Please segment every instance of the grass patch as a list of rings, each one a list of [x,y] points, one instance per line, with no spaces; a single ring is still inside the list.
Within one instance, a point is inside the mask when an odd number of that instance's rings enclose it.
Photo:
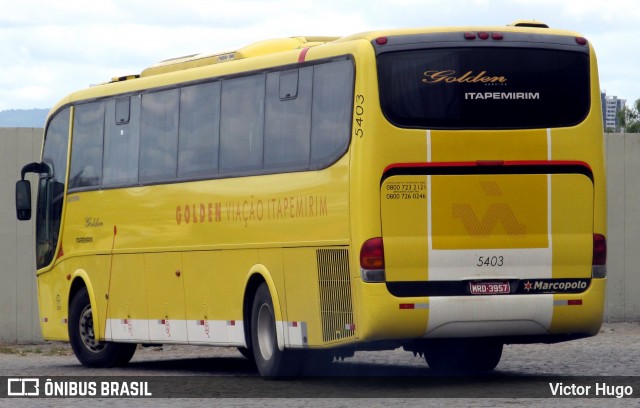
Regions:
[[[43,356],[68,356],[73,354],[71,348],[67,345],[52,343],[44,343],[46,344],[30,345],[4,345],[0,344],[0,354],[11,355],[30,356],[28,355]]]
[[[18,353],[15,347],[4,345],[0,345],[0,354],[18,354]]]
[[[68,348],[60,347],[52,347],[44,352],[43,355],[48,356],[68,356],[73,354],[71,349],[67,347]]]

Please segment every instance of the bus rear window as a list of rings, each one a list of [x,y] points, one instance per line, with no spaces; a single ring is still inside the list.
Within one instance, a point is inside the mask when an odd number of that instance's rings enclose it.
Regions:
[[[536,48],[474,47],[470,48],[441,48],[391,52],[378,55],[378,69],[381,104],[386,117],[394,124],[401,127],[440,129],[488,129],[545,128],[571,126],[580,123],[587,115],[590,108],[589,55],[584,52]]]

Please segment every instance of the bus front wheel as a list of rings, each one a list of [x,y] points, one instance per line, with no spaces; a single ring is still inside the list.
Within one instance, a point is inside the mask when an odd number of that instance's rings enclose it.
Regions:
[[[280,350],[277,343],[277,339],[274,308],[271,296],[267,285],[263,282],[256,292],[252,306],[251,321],[251,343],[256,365],[261,376],[269,378],[273,377],[292,376],[298,374],[300,367],[301,359],[296,357],[294,350]]]
[[[113,367],[123,365],[129,362],[136,350],[136,344],[122,343],[111,343],[99,341],[94,330],[93,319],[93,313],[87,290],[84,286],[76,293],[71,301],[69,308],[68,331],[70,342],[75,355],[82,364],[88,367]]]

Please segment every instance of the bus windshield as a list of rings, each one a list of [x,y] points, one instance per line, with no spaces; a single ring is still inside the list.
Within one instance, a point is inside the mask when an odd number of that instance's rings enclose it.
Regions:
[[[390,52],[378,56],[379,85],[382,108],[387,118],[396,126],[437,129],[513,129],[562,127],[576,125],[584,119],[590,110],[589,53],[555,49],[491,47],[465,47],[461,48],[440,48]]]

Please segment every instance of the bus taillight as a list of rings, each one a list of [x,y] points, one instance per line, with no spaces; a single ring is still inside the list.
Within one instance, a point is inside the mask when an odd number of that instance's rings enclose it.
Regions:
[[[384,282],[385,278],[385,265],[383,239],[379,237],[368,240],[362,245],[360,255],[360,262],[362,279],[366,282]]]
[[[607,250],[606,237],[601,234],[593,234],[593,249],[592,272],[592,278],[602,278],[606,277],[607,271],[606,266]]]

